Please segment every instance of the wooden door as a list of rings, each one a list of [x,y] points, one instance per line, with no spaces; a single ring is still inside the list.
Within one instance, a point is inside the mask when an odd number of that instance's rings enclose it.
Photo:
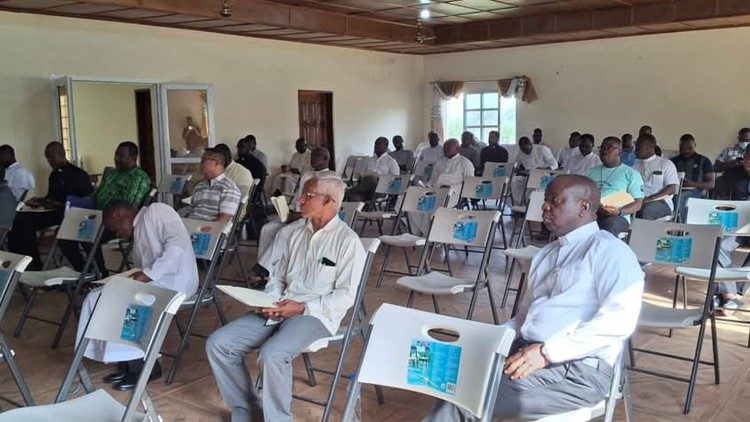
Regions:
[[[149,89],[141,89],[135,91],[136,107],[137,127],[140,164],[141,168],[148,174],[152,181],[157,182],[155,163],[156,158],[154,148],[153,130],[151,94]]]
[[[300,137],[303,137],[311,148],[318,147],[326,148],[330,154],[330,169],[335,171],[335,154],[333,134],[332,97],[332,92],[312,91],[306,91],[298,90],[299,116],[299,131]]]

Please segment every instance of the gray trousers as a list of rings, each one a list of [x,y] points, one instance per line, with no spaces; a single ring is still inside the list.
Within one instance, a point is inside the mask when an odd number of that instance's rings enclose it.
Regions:
[[[265,317],[250,313],[242,316],[214,332],[208,339],[206,345],[207,356],[223,400],[231,410],[232,422],[244,422],[252,420],[251,414],[255,414],[262,409],[264,421],[292,421],[291,407],[293,376],[292,360],[306,347],[316,340],[331,335],[318,318],[304,315],[289,318],[278,324],[267,326]],[[244,364],[244,356],[252,349],[260,349],[258,361],[262,366],[262,398],[256,394],[251,378]]]
[[[519,380],[512,380],[503,374],[493,412],[493,419],[526,420],[538,419],[544,416],[572,411],[582,407],[594,405],[605,398],[610,389],[613,371],[610,365],[603,361],[589,358],[586,362],[579,360],[555,365],[535,371],[529,377]],[[431,410],[422,422],[465,422],[479,420],[470,413],[448,402],[440,401]],[[598,369],[588,365],[589,361],[598,362]]]
[[[672,210],[668,204],[665,200],[655,201],[647,202],[643,203],[642,207],[638,214],[637,213],[638,218],[649,220],[655,220],[672,214]]]

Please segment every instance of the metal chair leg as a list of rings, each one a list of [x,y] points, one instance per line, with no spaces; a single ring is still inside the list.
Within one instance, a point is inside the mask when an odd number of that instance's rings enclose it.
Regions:
[[[499,319],[495,302],[493,294],[491,287],[491,283],[489,277],[488,277],[486,282],[487,290],[489,298],[490,306],[494,324],[498,325],[499,323]]]
[[[431,296],[432,298],[434,309],[436,314],[440,314],[439,306],[438,303],[436,295],[432,294]]]
[[[308,384],[312,387],[316,386],[317,383],[314,372],[312,368],[312,365],[309,353],[303,353],[302,355],[306,370],[308,378]]]
[[[513,258],[510,263],[510,266],[508,272],[508,276],[506,284],[504,290],[503,296],[500,307],[504,309],[507,303],[507,299],[511,288],[512,278],[515,264],[517,259]]]
[[[376,285],[376,287],[381,287],[384,276],[384,272],[387,266],[388,261],[390,256],[391,246],[387,245],[385,250],[385,254],[384,259]]]
[[[34,406],[35,404],[33,398],[29,389],[16,362],[12,351],[1,334],[0,335],[0,350],[2,353],[14,379],[24,401],[27,406]]]

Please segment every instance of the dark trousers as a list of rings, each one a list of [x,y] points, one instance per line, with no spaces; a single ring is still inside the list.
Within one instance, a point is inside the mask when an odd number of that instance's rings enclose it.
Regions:
[[[30,256],[33,260],[26,270],[35,271],[43,270],[43,263],[40,257],[38,241],[36,232],[61,223],[63,218],[63,211],[52,211],[43,213],[29,212],[20,212],[16,214],[12,230],[9,234],[8,241],[9,251],[15,253]]]
[[[660,200],[658,201],[644,202],[641,209],[636,216],[639,218],[647,220],[655,220],[672,214],[672,211],[668,204],[665,200]]]
[[[67,259],[75,271],[82,272],[85,265],[86,258],[91,251],[91,244],[67,240],[60,240],[58,244],[63,254]],[[100,245],[114,238],[114,234],[107,230],[106,229],[102,235],[100,243],[95,252],[95,261],[102,275],[107,276],[106,264],[105,263]]]
[[[597,222],[601,230],[604,230],[609,232],[616,236],[623,232],[627,232],[629,229],[629,223],[624,217],[616,215],[607,215],[599,214],[597,217]]]

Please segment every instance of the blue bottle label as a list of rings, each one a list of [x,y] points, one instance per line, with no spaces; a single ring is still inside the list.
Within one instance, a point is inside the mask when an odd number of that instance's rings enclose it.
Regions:
[[[417,206],[418,211],[429,212],[434,211],[436,207],[436,196],[432,193],[426,193],[419,198]]]
[[[414,339],[411,344],[408,361],[407,378],[407,383],[411,385],[425,386],[446,394],[455,396],[461,357],[461,347],[454,345],[429,341],[423,341]]]
[[[175,178],[170,184],[170,193],[177,194],[181,193],[183,189],[184,183],[182,178]]]
[[[453,237],[454,239],[468,243],[472,242],[476,239],[477,227],[477,222],[470,218],[463,218],[454,223],[453,230]]]
[[[202,256],[206,254],[210,245],[211,237],[211,233],[191,233],[191,241],[194,252],[196,256]]]
[[[96,219],[96,215],[87,215],[79,224],[77,232],[77,239],[85,241],[92,241],[95,233]]]
[[[346,221],[346,212],[343,208],[339,210],[338,215],[339,219],[343,221]]]
[[[717,224],[723,227],[724,231],[731,232],[736,230],[738,226],[739,222],[739,212],[733,211],[734,207],[729,208],[732,210],[727,210],[719,209],[722,207],[717,207],[717,209],[710,212],[708,216],[708,220],[709,224]]]
[[[495,168],[493,172],[493,176],[494,178],[498,178],[505,177],[507,173],[506,168],[502,166],[499,166]]]
[[[402,184],[402,180],[399,176],[399,178],[395,178],[391,180],[388,186],[388,193],[393,194],[397,194],[400,192]]]
[[[152,310],[150,306],[140,305],[130,303],[126,309],[124,321],[121,333],[121,338],[133,342],[140,343],[144,334],[149,326]]]
[[[475,196],[478,198],[489,198],[492,194],[492,185],[491,181],[481,181],[483,182],[476,186],[475,191]]]
[[[655,258],[657,261],[681,264],[690,261],[692,254],[692,238],[689,234],[680,231],[676,234],[668,234],[658,237],[656,241],[656,251]]]
[[[540,184],[540,188],[545,189],[549,186],[550,183],[554,180],[555,176],[554,174],[548,174],[550,175],[545,175],[541,177]]]

